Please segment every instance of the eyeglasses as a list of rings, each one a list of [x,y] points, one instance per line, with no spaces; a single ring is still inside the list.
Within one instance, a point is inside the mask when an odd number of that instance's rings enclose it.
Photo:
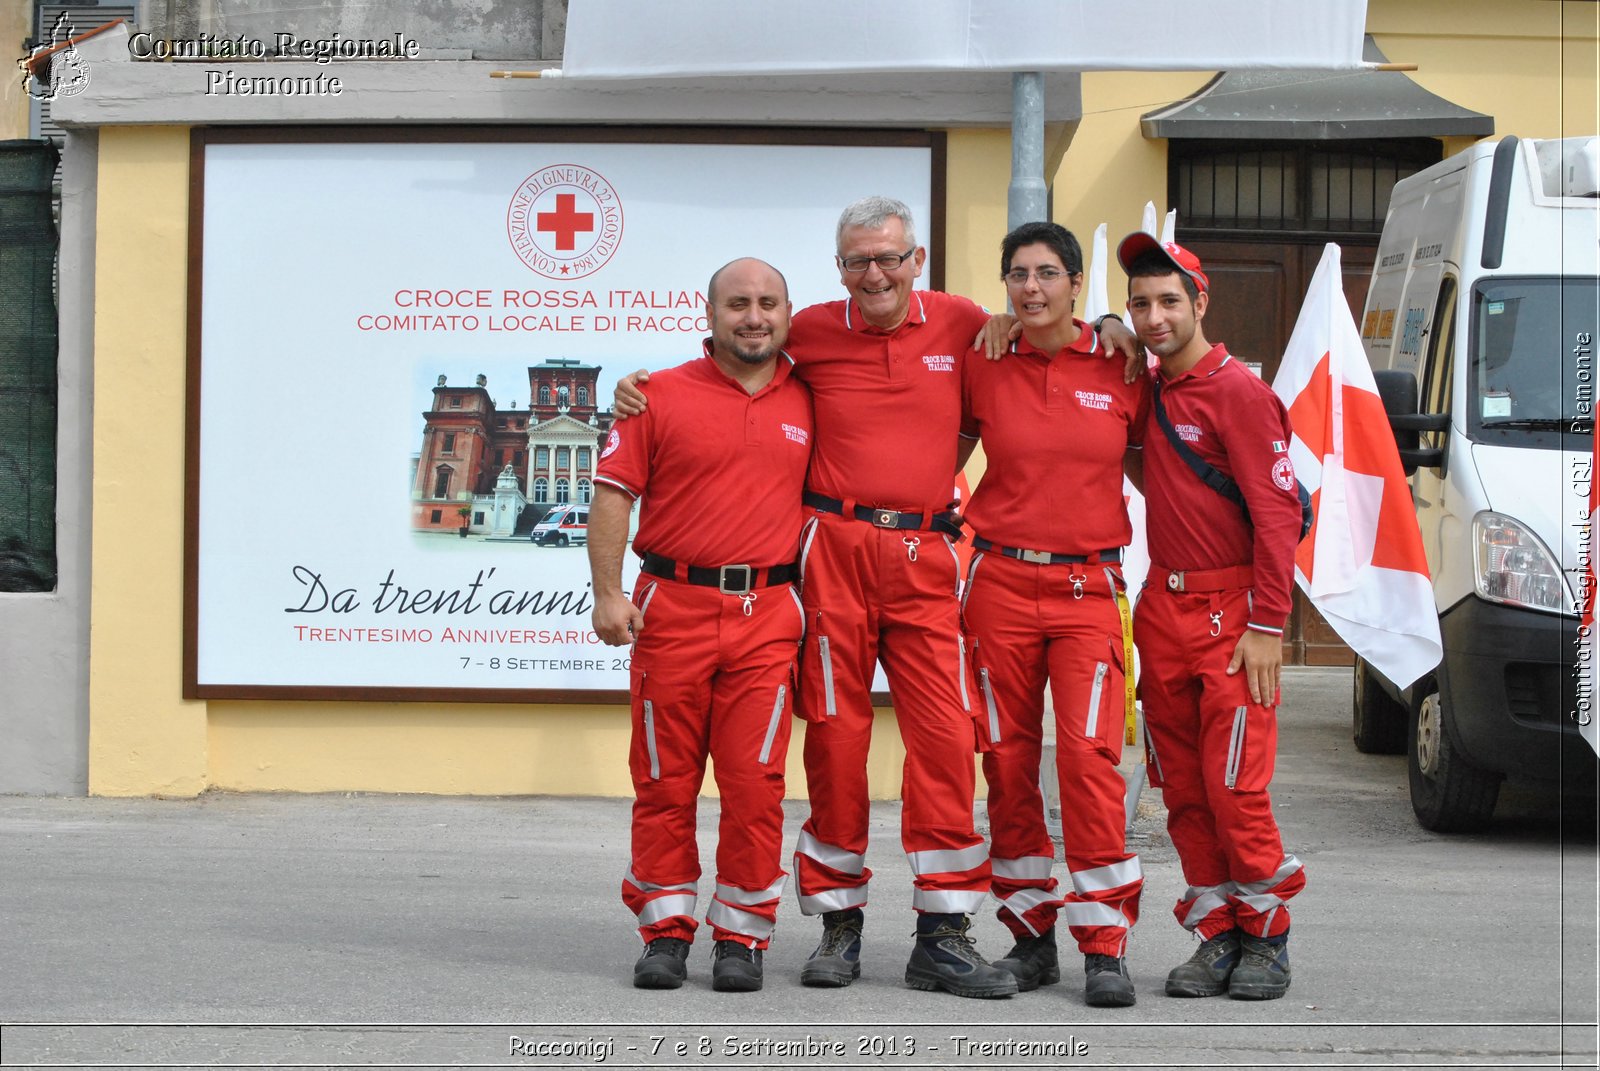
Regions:
[[[912,257],[916,250],[915,245],[902,254],[887,254],[875,256],[860,256],[844,258],[836,258],[844,271],[852,273],[864,272],[874,263],[884,272],[895,270]]]
[[[1042,267],[1032,272],[1031,275],[1042,285],[1050,285],[1075,273],[1073,273],[1050,267]],[[1025,269],[1017,268],[1003,274],[1002,279],[1007,283],[1020,286],[1025,285],[1030,277],[1030,272]]]

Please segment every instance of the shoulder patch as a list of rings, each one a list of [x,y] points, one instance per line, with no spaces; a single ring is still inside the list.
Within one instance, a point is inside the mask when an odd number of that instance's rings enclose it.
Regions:
[[[1272,477],[1274,484],[1283,490],[1292,492],[1296,490],[1296,481],[1292,463],[1286,455],[1277,459],[1272,468]]]
[[[619,447],[621,442],[619,433],[616,427],[613,427],[609,433],[606,444],[600,455],[602,459],[614,453]]]

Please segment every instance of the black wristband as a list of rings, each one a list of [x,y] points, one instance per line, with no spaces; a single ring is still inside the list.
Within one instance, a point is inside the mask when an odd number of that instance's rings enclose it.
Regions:
[[[1100,334],[1105,321],[1110,320],[1115,320],[1122,323],[1122,317],[1115,313],[1107,313],[1098,318],[1094,321],[1093,328],[1095,335]]]

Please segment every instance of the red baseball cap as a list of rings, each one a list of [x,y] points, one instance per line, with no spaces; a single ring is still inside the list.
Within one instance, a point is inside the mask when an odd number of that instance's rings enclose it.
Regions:
[[[1191,252],[1175,243],[1162,243],[1147,232],[1141,230],[1128,235],[1119,243],[1118,258],[1125,272],[1134,261],[1147,252],[1154,251],[1159,253],[1178,271],[1193,279],[1201,292],[1209,292],[1209,281],[1198,258]]]

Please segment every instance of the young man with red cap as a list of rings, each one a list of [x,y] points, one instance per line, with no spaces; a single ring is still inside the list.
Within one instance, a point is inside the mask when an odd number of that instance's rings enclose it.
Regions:
[[[1202,324],[1209,303],[1209,281],[1197,257],[1179,246],[1137,231],[1119,245],[1119,260],[1129,276],[1128,308],[1136,336],[1160,361],[1144,443],[1144,480],[1151,570],[1134,619],[1151,779],[1163,790],[1169,829],[1189,887],[1174,909],[1179,922],[1203,941],[1192,957],[1167,975],[1167,995],[1275,999],[1290,986],[1287,900],[1305,886],[1300,860],[1284,852],[1267,790],[1275,763],[1282,633],[1289,612],[1294,555],[1301,527],[1300,501],[1288,449],[1291,428],[1284,406],[1261,379],[1204,336]],[[1236,484],[1244,508],[1202,478],[1207,467]]]
[[[678,988],[686,977],[700,867],[696,842],[696,803],[710,754],[721,797],[716,884],[706,917],[714,935],[713,989],[748,992],[762,987],[762,951],[768,946],[786,877],[781,864],[785,770],[796,653],[804,629],[794,566],[801,520],[800,496],[811,453],[813,421],[810,396],[783,350],[791,317],[786,284],[775,268],[748,258],[720,268],[707,287],[707,313],[712,332],[704,357],[654,376],[653,404],[643,417],[614,426],[601,454],[589,524],[595,631],[608,645],[634,644],[630,671],[633,729],[629,763],[635,790],[630,863],[622,885],[623,902],[635,913],[646,949],[634,968],[635,987]],[[632,505],[637,498],[642,513],[634,547],[644,561],[632,601],[623,591],[621,573]]]

